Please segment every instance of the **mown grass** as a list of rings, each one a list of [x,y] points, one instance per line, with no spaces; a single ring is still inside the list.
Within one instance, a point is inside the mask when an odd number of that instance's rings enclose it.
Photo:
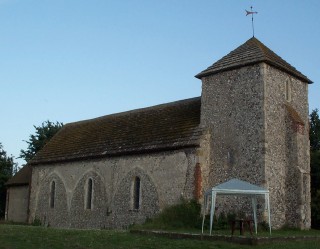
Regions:
[[[185,248],[189,249],[196,248],[223,248],[227,249],[240,248],[253,248],[252,246],[247,246],[234,244],[223,242],[207,241],[203,241],[188,239],[179,239],[179,240],[157,237],[131,234],[127,231],[101,230],[86,230],[64,229],[59,229],[39,227],[30,226],[14,225],[0,224],[0,249],[23,249],[27,248],[42,249],[58,249],[65,248],[86,249],[90,248],[94,249],[111,248],[119,249],[156,248],[162,248],[166,249],[175,248]],[[253,247],[259,249],[270,248],[292,249],[308,248],[313,249],[320,248],[320,241],[289,241],[291,242],[275,243],[264,245],[255,246]],[[296,231],[296,234],[307,236],[310,235],[320,235],[320,231],[314,231],[310,232],[304,231]]]
[[[132,226],[132,229],[141,230],[155,230],[176,232],[193,233],[197,234],[201,233],[202,223],[201,210],[201,206],[196,200],[187,200],[181,199],[180,203],[168,207],[164,209],[157,215],[151,219],[149,219],[143,224]],[[222,212],[218,217],[214,216],[213,235],[231,235],[230,221],[243,214],[227,213]],[[286,228],[287,229],[275,230],[272,231],[272,237],[308,236],[320,236],[320,230],[301,231],[300,229]],[[270,237],[268,223],[262,222],[258,224],[258,232],[257,236],[264,237]],[[209,217],[205,218],[204,234],[209,234]],[[245,236],[251,236],[247,226]],[[239,235],[239,229],[235,231],[235,236]]]
[[[175,248],[224,248],[228,249],[235,248],[252,248],[252,246],[246,246],[220,241],[203,241],[191,239],[172,239],[147,235],[132,234],[128,231],[102,230],[86,230],[64,229],[47,228],[39,226],[33,226],[6,224],[0,223],[0,249],[41,248],[49,249],[72,248],[78,249],[121,248],[135,249],[138,248],[162,248],[166,249]],[[145,224],[132,226],[133,229],[154,230],[200,234],[202,221],[200,214],[200,205],[194,201],[187,201],[183,200],[178,204],[167,208],[152,219],[148,219]],[[316,241],[299,241],[275,242],[271,244],[257,246],[254,248],[278,248],[285,249],[289,248],[298,249],[303,248],[320,249],[320,240]],[[272,237],[309,236],[320,236],[320,231],[315,230],[307,231],[303,231],[291,229],[273,231]],[[213,235],[230,235],[230,229],[228,221],[229,215],[221,216],[216,219]],[[259,229],[258,237],[270,237],[266,227],[262,225]],[[206,229],[204,234],[208,234],[208,229]],[[247,230],[246,236],[250,236]],[[208,227],[208,222],[205,226]]]

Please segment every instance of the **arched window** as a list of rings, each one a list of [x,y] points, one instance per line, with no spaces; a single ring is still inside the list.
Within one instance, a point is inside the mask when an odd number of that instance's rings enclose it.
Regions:
[[[139,177],[135,177],[134,179],[133,186],[133,208],[137,210],[138,209],[140,208],[140,182],[141,182]]]
[[[55,181],[53,181],[51,182],[50,197],[50,207],[53,208],[54,208],[55,204],[55,190],[56,192],[55,187]]]
[[[93,197],[92,199],[93,193],[93,180],[90,178],[89,177],[87,184],[87,189],[86,193],[87,191],[86,198],[86,209],[92,209],[92,201]]]

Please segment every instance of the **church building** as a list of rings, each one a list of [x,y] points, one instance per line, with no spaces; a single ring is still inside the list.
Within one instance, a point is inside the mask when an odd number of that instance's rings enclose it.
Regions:
[[[144,222],[146,218],[152,217],[166,207],[178,203],[183,199],[195,199],[202,203],[203,193],[210,188],[233,178],[237,178],[270,190],[271,222],[275,229],[286,225],[308,230],[311,224],[310,197],[310,176],[308,106],[308,86],[312,81],[268,48],[257,39],[253,37],[194,77],[202,81],[202,92],[200,97],[188,99],[67,124],[57,133],[29,164],[32,169],[32,176],[29,185],[28,222],[38,220],[53,227],[78,228],[124,228],[131,224]]]

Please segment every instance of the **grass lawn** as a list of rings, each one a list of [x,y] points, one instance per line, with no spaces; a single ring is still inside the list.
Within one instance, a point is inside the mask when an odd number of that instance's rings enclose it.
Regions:
[[[203,241],[186,239],[181,239],[177,240],[157,237],[139,235],[131,234],[127,231],[99,230],[84,230],[62,229],[15,225],[0,224],[0,249],[38,248],[49,249],[68,248],[83,249],[94,248],[92,249],[101,248],[155,248],[223,248],[227,249],[232,248],[279,248],[283,249],[290,248],[311,248],[320,248],[320,241],[298,241],[255,246],[245,246],[222,242]],[[297,231],[294,235],[307,236],[320,235],[320,231],[303,232]]]

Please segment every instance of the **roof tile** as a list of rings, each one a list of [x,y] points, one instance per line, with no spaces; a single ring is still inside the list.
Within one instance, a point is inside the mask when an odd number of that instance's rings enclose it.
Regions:
[[[183,147],[198,146],[201,133],[199,126],[200,120],[200,110],[201,102],[200,97],[160,105],[101,117],[95,119],[71,123],[64,126],[33,159],[30,164],[34,165],[42,163],[50,163],[63,161],[78,160],[87,158],[111,156],[123,154],[140,153],[155,150],[175,149]]]
[[[205,76],[215,74],[222,71],[231,70],[237,68],[254,64],[262,62],[266,63],[290,74],[291,75],[296,77],[304,82],[309,83],[313,82],[292,66],[254,37],[253,37],[247,41],[243,44],[216,62],[205,70],[194,76],[200,79]]]
[[[30,183],[31,179],[32,170],[31,166],[27,165],[22,168],[11,178],[4,184],[7,186],[18,186],[27,185]]]

